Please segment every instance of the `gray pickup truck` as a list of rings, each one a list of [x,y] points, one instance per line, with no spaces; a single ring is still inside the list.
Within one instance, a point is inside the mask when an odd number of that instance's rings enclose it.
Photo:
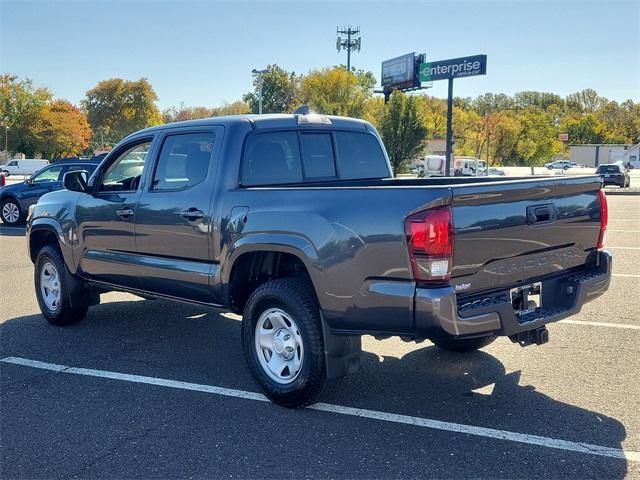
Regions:
[[[365,121],[311,114],[222,117],[158,126],[135,133],[118,144],[92,175],[72,171],[64,177],[65,190],[49,193],[30,209],[27,230],[29,254],[35,265],[35,293],[44,318],[55,325],[70,325],[82,320],[104,291],[125,291],[147,298],[180,300],[241,313],[243,347],[251,373],[269,399],[287,407],[300,407],[314,402],[328,378],[338,378],[358,369],[362,334],[419,341],[429,339],[441,348],[464,353],[485,346],[501,335],[523,346],[548,342],[545,325],[577,313],[582,305],[607,291],[613,258],[604,248],[608,206],[599,177],[467,178],[394,179],[383,144],[374,128]]]

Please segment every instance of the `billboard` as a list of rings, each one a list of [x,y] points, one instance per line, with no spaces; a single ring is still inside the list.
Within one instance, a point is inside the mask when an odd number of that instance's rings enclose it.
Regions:
[[[457,58],[425,63],[420,63],[420,68],[419,77],[420,81],[431,81],[486,74],[486,67],[487,55],[476,55],[474,56]]]
[[[382,87],[411,88],[414,84],[415,53],[414,52],[382,62],[382,78],[381,83]]]

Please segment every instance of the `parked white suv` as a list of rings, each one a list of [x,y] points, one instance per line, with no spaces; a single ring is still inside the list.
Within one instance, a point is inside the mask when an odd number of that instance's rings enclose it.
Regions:
[[[545,167],[550,170],[557,169],[566,170],[578,165],[568,160],[558,160],[553,162],[547,163],[546,162]]]

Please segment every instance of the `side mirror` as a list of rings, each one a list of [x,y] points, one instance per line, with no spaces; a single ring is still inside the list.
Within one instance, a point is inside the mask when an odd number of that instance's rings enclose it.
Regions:
[[[81,192],[86,192],[87,188],[88,172],[84,170],[77,170],[65,173],[63,179],[63,185],[67,190]]]

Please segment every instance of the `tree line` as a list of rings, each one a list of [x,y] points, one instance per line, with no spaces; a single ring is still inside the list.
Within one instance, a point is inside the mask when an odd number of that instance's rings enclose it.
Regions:
[[[364,118],[371,122],[380,132],[396,172],[405,171],[408,161],[424,153],[428,139],[444,139],[446,132],[446,101],[427,94],[409,95],[394,91],[388,103],[372,92],[377,80],[372,73],[355,69],[349,72],[341,66],[313,70],[305,75],[290,72],[277,65],[269,65],[265,74],[254,79],[253,88],[237,101],[217,107],[179,105],[160,111],[156,92],[145,77],[133,82],[117,78],[101,81],[86,93],[78,107],[63,99],[56,99],[49,89],[35,86],[31,80],[7,74],[0,76],[0,121],[9,127],[9,151],[52,158],[84,154],[112,147],[123,137],[139,129],[163,123],[231,114],[258,113],[258,93],[262,81],[263,113],[288,113],[305,104],[318,113]],[[458,97],[454,99],[453,121],[455,154],[488,158],[491,164],[538,165],[556,156],[567,155],[567,146],[557,138],[559,133],[567,133],[571,144],[598,143],[635,143],[640,140],[640,104],[627,100],[621,103],[601,97],[591,88],[563,97],[550,92],[527,91],[510,95],[486,93],[475,98]]]

